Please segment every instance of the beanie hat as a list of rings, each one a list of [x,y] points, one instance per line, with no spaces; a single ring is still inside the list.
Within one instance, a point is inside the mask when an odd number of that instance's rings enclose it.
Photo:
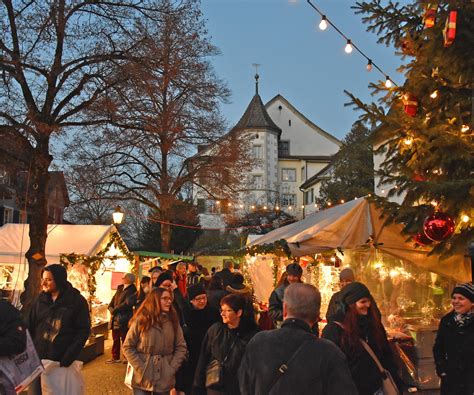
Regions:
[[[348,267],[342,269],[339,275],[340,282],[345,280],[353,282],[355,279],[354,273],[352,269]]]
[[[173,281],[173,276],[171,272],[167,271],[166,271],[162,273],[161,273],[157,279],[155,284],[153,286],[156,288],[160,287],[163,282],[167,280]]]
[[[299,277],[301,277],[303,273],[303,271],[300,265],[296,263],[293,263],[286,266],[286,271],[287,275],[291,275]]]
[[[65,267],[59,264],[50,264],[52,265],[45,266],[43,270],[43,272],[45,271],[49,271],[52,275],[56,284],[56,287],[60,290],[64,290],[67,286],[67,272]]]
[[[372,298],[369,290],[364,284],[357,282],[353,282],[345,287],[341,292],[341,301],[346,305],[350,305],[354,303],[363,298]]]
[[[206,294],[206,290],[200,285],[199,284],[195,284],[188,287],[187,292],[188,298],[190,301],[197,297],[198,296],[204,294]]]
[[[472,302],[474,303],[474,286],[472,283],[468,282],[466,283],[458,284],[453,290],[452,295],[452,297],[455,293],[460,294],[468,299]]]

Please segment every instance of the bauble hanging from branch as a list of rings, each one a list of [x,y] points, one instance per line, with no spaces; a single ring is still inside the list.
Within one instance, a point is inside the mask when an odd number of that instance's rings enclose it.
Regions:
[[[418,100],[416,96],[411,93],[407,92],[408,93],[405,93],[402,100],[403,102],[404,108],[404,112],[409,116],[413,117],[416,115],[418,108]]]
[[[444,45],[446,47],[448,47],[453,44],[456,34],[457,15],[457,11],[450,11],[446,20],[445,28],[443,29]]]
[[[453,234],[455,229],[455,225],[454,220],[447,214],[439,211],[426,218],[424,222],[423,229],[425,234],[430,240],[438,242],[445,240]]]
[[[438,3],[429,3],[425,6],[425,10],[423,19],[424,27],[426,28],[430,28],[434,26],[436,21],[436,16],[438,7]]]

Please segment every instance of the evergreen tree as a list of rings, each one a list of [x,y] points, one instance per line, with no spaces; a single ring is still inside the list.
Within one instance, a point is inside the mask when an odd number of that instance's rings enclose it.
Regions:
[[[388,192],[388,196],[378,199],[391,219],[404,224],[406,232],[412,235],[422,231],[425,218],[436,210],[447,213],[456,223],[454,235],[434,244],[432,252],[447,254],[465,251],[467,243],[473,239],[474,180],[473,176],[474,160],[472,107],[474,68],[474,3],[467,1],[439,1],[430,9],[428,4],[421,2],[405,5],[390,1],[385,7],[377,0],[356,3],[355,12],[363,15],[362,21],[368,24],[368,30],[379,34],[379,43],[394,45],[406,61],[400,68],[407,79],[402,87],[386,88],[383,81],[372,85],[375,93],[386,93],[379,104],[365,104],[351,94],[352,102],[364,111],[362,119],[371,121],[378,126],[374,136],[378,145],[378,152],[383,152],[385,158],[379,173],[381,183]],[[453,31],[452,19],[449,32],[445,28],[447,18],[453,17],[452,11],[456,11],[455,39],[450,43],[445,37]],[[391,203],[388,198],[398,194],[402,204]]]
[[[345,138],[343,142],[344,144],[336,155],[332,163],[332,168],[331,177],[327,180],[322,181],[319,197],[315,202],[321,207],[327,207],[329,202],[333,203],[350,200],[373,193],[374,187],[373,156],[373,149],[369,139],[370,135],[370,130],[365,126],[363,122],[357,121]]]

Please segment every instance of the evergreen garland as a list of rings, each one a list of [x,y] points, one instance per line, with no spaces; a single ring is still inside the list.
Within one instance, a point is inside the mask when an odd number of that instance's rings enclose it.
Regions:
[[[61,254],[60,259],[60,264],[64,266],[66,270],[78,263],[84,265],[88,270],[88,274],[87,285],[91,299],[95,296],[97,285],[95,276],[97,272],[102,265],[105,259],[114,260],[125,257],[133,264],[134,260],[134,255],[128,251],[128,249],[123,241],[117,232],[110,233],[110,238],[106,246],[95,255],[91,256],[73,253],[67,254]],[[122,256],[105,256],[106,252],[115,244],[123,254]],[[138,269],[135,264],[132,267],[132,271],[135,276],[138,276]]]

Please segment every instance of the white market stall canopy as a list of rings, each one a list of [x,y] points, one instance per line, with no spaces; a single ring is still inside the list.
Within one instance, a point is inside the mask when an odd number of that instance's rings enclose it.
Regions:
[[[469,281],[471,277],[470,266],[467,257],[461,255],[457,255],[442,259],[436,255],[428,256],[428,249],[416,248],[413,242],[406,241],[407,236],[402,234],[402,226],[396,223],[384,225],[384,218],[380,218],[383,213],[365,198],[361,198],[313,214],[297,222],[274,230],[251,242],[248,246],[272,243],[281,239],[286,239],[293,256],[313,255],[324,251],[338,248],[347,249],[356,249],[367,245],[367,241],[372,237],[375,244],[379,250],[400,259],[406,260],[417,266],[433,272],[448,276],[458,281]]]
[[[60,262],[60,255],[72,253],[91,256],[95,255],[107,242],[111,233],[117,231],[114,225],[78,225],[52,224],[47,227],[46,256],[48,264]],[[29,224],[6,224],[0,228],[0,264],[18,264],[24,262],[25,258],[25,253],[29,248],[30,244],[29,235]]]

